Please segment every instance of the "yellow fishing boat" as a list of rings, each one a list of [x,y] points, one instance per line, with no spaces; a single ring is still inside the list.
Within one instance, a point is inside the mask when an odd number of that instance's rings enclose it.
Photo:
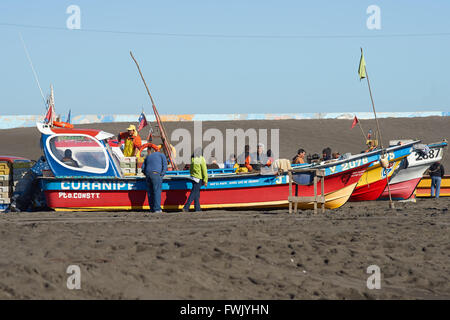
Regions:
[[[416,190],[416,196],[419,197],[430,197],[431,195],[431,177],[429,176],[424,176],[420,182],[419,183]],[[450,196],[450,175],[446,175],[442,178],[441,183],[440,192],[440,196]]]

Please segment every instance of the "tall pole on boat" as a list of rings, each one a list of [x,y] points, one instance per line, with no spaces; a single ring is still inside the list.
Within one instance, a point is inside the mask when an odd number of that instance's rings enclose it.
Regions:
[[[363,136],[364,142],[365,144],[366,142],[366,136],[364,132],[361,124],[359,120],[359,118],[358,120],[355,114],[354,116],[357,120],[357,122],[361,130]]]
[[[386,156],[386,152],[383,146],[381,131],[379,125],[379,124],[376,113],[373,97],[371,89],[370,82],[363,54],[363,50],[361,47],[361,58],[360,62],[359,71],[360,79],[365,78],[367,79],[368,87],[372,105],[373,109],[374,116],[376,121],[377,129],[377,133],[376,137],[377,139],[379,135],[379,140],[381,148],[381,157]],[[394,208],[394,204],[392,200],[390,189],[388,173],[387,168],[382,167],[385,171],[386,176],[387,186],[389,197],[389,205],[392,210]],[[381,160],[380,163],[381,165]]]
[[[173,169],[174,170],[178,170],[172,155],[172,152],[171,145],[164,128],[158,112],[155,105],[154,101],[141,71],[138,63],[134,57],[131,51],[130,50],[130,54],[135,63],[137,67],[142,80],[146,88],[148,94],[150,98],[157,123],[161,133],[161,137],[163,144],[165,150],[169,158],[169,160]]]

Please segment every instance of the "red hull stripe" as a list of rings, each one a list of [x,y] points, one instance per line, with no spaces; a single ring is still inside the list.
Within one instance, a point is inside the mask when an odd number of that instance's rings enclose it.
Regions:
[[[417,179],[413,179],[389,185],[392,199],[400,199],[404,200],[409,199],[412,195],[417,186],[421,179],[422,178],[415,178]],[[387,186],[380,197],[380,199],[389,199],[389,195],[388,193]]]
[[[372,183],[358,187],[356,187],[349,200],[349,201],[353,202],[360,201],[370,201],[378,199],[381,194],[384,190],[387,184],[387,183],[386,179],[382,179]]]

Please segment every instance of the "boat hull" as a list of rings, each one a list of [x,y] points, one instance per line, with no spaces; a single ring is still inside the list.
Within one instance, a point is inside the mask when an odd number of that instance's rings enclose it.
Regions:
[[[42,183],[48,206],[59,211],[96,211],[127,210],[149,210],[145,179],[130,179],[102,180],[88,179],[84,180],[72,179],[43,178]],[[201,191],[200,202],[202,208],[207,209],[236,208],[279,208],[288,206],[289,186],[289,175],[275,176],[255,176],[235,175],[234,177],[211,179],[207,188],[202,187]],[[324,188],[326,203],[326,208],[333,209],[340,207],[346,203],[360,178],[369,164],[326,177]],[[189,195],[191,183],[189,179],[164,180],[161,198],[161,208],[167,210],[174,210],[183,208]],[[299,194],[305,196],[314,196],[314,185],[299,185],[298,190]],[[309,209],[313,207],[313,202],[299,204],[299,209]],[[319,181],[317,190],[321,191],[321,186]]]
[[[422,178],[417,178],[415,179],[411,179],[406,181],[394,183],[390,183],[389,186],[392,200],[405,200],[410,198],[414,193],[414,191],[419,183],[421,179]],[[389,198],[389,194],[387,188],[386,188],[381,195],[379,199],[382,200],[388,200]]]
[[[386,179],[385,169],[379,164],[368,168],[366,172],[363,174],[349,200],[349,201],[353,202],[362,201],[370,201],[377,200],[383,192],[386,187],[387,183],[387,179],[390,179],[394,172],[398,169],[401,159],[393,161],[387,173],[388,178]]]
[[[417,151],[413,152],[407,158],[409,167],[400,169],[391,179],[389,185],[392,200],[404,200],[408,199],[413,195],[415,190],[427,169],[429,168],[431,164],[442,159],[443,149],[447,144],[439,143],[440,144],[429,145],[431,150],[427,156],[425,157]],[[387,186],[379,198],[381,200],[385,200],[389,199],[389,194]]]

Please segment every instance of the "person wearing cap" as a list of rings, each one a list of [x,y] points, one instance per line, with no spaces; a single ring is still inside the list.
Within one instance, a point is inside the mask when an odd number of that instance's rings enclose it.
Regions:
[[[142,144],[142,141],[140,137],[137,132],[135,125],[131,125],[127,128],[127,132],[120,132],[118,136],[118,141],[125,140],[125,143],[123,152],[125,157],[135,157],[138,151]]]

